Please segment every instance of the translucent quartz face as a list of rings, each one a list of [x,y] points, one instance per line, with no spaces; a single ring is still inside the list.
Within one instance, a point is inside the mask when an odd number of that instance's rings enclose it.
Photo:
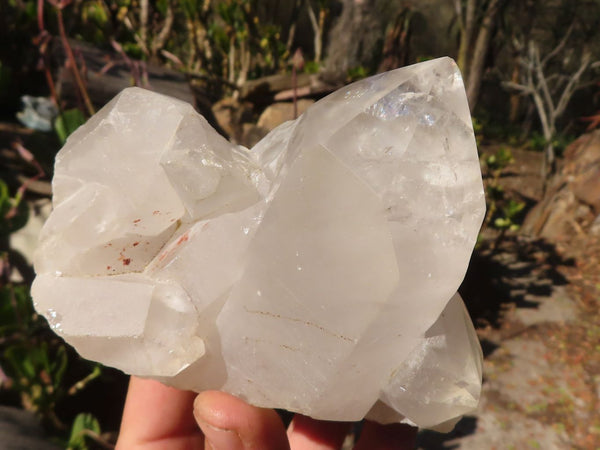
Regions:
[[[34,302],[38,311],[46,316],[52,327],[84,356],[139,376],[154,378],[185,390],[222,389],[259,406],[284,408],[320,419],[352,421],[367,417],[382,423],[404,421],[427,427],[446,425],[477,406],[481,383],[481,351],[468,315],[456,291],[462,279],[484,214],[484,199],[476,145],[461,76],[453,60],[442,58],[378,75],[344,87],[313,105],[298,119],[279,126],[251,150],[228,143],[188,104],[138,88],[124,90],[70,137],[57,157],[54,180],[54,210],[44,227],[35,260]]]

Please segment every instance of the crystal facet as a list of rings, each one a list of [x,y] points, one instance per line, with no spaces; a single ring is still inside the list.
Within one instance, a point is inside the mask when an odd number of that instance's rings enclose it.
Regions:
[[[442,58],[369,78],[343,88],[311,106],[300,118],[277,127],[251,150],[230,144],[186,103],[137,88],[126,89],[72,135],[57,156],[54,180],[54,210],[43,230],[35,261],[37,276],[32,289],[36,308],[83,356],[140,376],[151,377],[186,390],[223,389],[259,406],[284,408],[322,419],[351,421],[368,417],[381,422],[404,421],[427,427],[450,422],[477,406],[481,381],[481,349],[457,290],[464,275],[485,209],[480,170],[470,116],[460,74],[452,59]]]

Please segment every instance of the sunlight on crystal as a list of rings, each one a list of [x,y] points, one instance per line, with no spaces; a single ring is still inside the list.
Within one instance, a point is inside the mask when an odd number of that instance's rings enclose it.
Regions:
[[[251,150],[228,143],[189,104],[138,88],[127,88],[72,135],[57,156],[53,183],[55,208],[44,228],[35,258],[36,279],[32,289],[36,309],[47,316],[51,326],[85,357],[186,390],[222,389],[259,406],[284,408],[320,419],[352,421],[366,417],[383,423],[403,421],[425,427],[446,426],[478,406],[483,358],[475,332],[457,291],[473,249],[485,208],[477,151],[461,76],[453,60],[442,58],[389,72],[349,85],[314,104],[300,118],[276,128]]]

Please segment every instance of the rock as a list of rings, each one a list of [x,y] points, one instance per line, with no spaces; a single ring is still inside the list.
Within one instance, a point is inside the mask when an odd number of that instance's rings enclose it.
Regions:
[[[58,108],[50,98],[42,97],[35,97],[27,95],[23,95],[21,99],[23,110],[17,113],[18,120],[24,125],[32,129],[47,132],[52,131],[53,127],[53,122],[58,114]]]
[[[246,123],[242,124],[242,139],[238,142],[247,147],[253,147],[272,130],[286,121],[294,119],[294,108],[293,103],[287,102],[278,102],[267,107],[260,116],[257,124]],[[298,115],[302,114],[309,107],[314,104],[314,100],[304,99],[300,99],[297,103],[297,111]]]
[[[37,277],[31,290],[37,310],[48,318],[51,327],[87,358],[184,389],[223,389],[258,406],[283,408],[319,419],[353,421],[367,417],[383,423],[405,421],[422,427],[451,426],[460,415],[476,408],[481,386],[482,355],[472,324],[456,291],[464,275],[486,207],[475,140],[461,76],[453,60],[442,58],[363,80],[338,91],[311,106],[298,120],[281,124],[251,150],[228,143],[185,103],[133,87],[124,91],[71,136],[57,157],[54,180],[54,210],[44,227],[35,260]]]
[[[596,235],[600,235],[600,213],[594,220],[589,230],[590,234]]]
[[[269,130],[265,129],[254,124],[249,123],[245,123],[242,125],[243,135],[241,144],[249,148],[253,147],[263,138],[269,133]]]
[[[33,449],[40,450],[58,450],[61,448],[49,442],[48,438],[44,436],[42,428],[32,413],[15,408],[0,405],[0,447],[4,450],[29,450]]]
[[[253,121],[253,108],[251,104],[247,102],[241,102],[233,98],[227,97],[215,103],[211,109],[218,124],[232,142],[238,143],[242,143],[244,139],[244,124]]]
[[[281,124],[289,120],[294,120],[294,104],[291,102],[279,102],[271,105],[266,108],[261,115],[256,125],[268,131],[272,130]],[[301,99],[297,101],[297,112],[298,116],[308,109],[314,102],[313,100],[305,99]]]
[[[276,94],[282,91],[289,90],[294,88],[294,81],[291,73],[285,73],[283,74],[276,74],[263,77],[253,80],[248,80],[240,87],[240,97],[256,103],[270,102]],[[316,86],[321,86],[322,84],[319,80],[318,75],[314,74],[299,73],[296,78],[296,89],[300,88]]]
[[[600,129],[582,136],[565,149],[564,163],[560,171],[552,180],[543,199],[533,208],[524,221],[523,228],[524,232],[537,235],[551,240],[564,239],[577,234],[582,235],[592,229],[595,219],[600,213]]]

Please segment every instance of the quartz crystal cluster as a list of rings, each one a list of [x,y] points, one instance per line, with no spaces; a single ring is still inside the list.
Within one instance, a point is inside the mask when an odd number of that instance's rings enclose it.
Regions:
[[[250,150],[226,142],[189,104],[138,88],[127,88],[72,135],[57,156],[53,184],[53,211],[43,229],[35,259],[34,299],[37,310],[46,316],[52,328],[86,357],[140,376],[153,378],[186,390],[222,389],[259,406],[284,408],[320,419],[351,421],[369,418],[383,423],[403,421],[427,428],[447,424],[477,406],[482,376],[481,351],[472,325],[457,291],[468,263],[485,210],[480,170],[469,110],[460,73],[451,59],[442,58],[368,78],[347,86],[316,103],[296,120],[282,124]]]

